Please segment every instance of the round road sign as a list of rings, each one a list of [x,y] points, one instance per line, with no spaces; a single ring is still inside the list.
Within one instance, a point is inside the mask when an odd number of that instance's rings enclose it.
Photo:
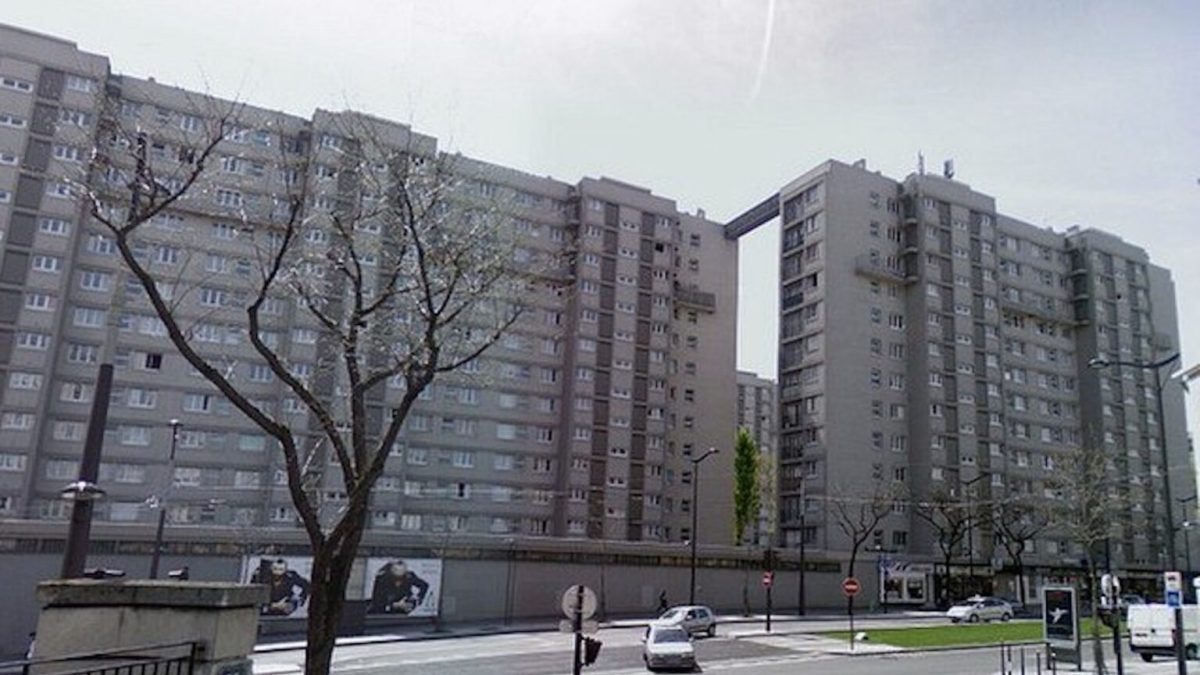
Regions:
[[[855,577],[848,577],[843,580],[841,587],[844,594],[848,597],[853,597],[860,591],[861,587],[860,583]]]
[[[774,574],[770,571],[764,571],[762,577],[762,585],[765,587],[771,587],[773,583]]]
[[[586,586],[582,588],[582,607],[579,606],[579,586],[573,585],[563,593],[561,605],[564,615],[570,619],[574,619],[576,610],[581,609],[582,619],[589,619],[595,614],[598,602],[595,593]]]

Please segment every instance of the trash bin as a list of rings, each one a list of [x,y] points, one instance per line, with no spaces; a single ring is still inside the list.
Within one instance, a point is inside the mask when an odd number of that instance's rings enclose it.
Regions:
[[[369,600],[346,600],[342,612],[337,633],[339,637],[365,635],[367,609],[370,602]]]

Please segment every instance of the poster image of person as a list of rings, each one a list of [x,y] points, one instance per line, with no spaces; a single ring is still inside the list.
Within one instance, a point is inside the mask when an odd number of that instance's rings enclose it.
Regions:
[[[367,613],[419,617],[435,617],[438,611],[437,594],[440,588],[441,574],[441,560],[427,559],[371,558],[368,562],[368,572],[366,583],[370,601]]]
[[[268,586],[269,594],[267,603],[260,606],[260,614],[264,616],[291,617],[301,618],[307,616],[307,604],[310,582],[305,576],[311,569],[311,559],[302,558],[263,557],[258,559],[257,566],[250,575],[249,582],[255,584],[262,584]],[[247,559],[247,567],[250,567],[251,559]]]

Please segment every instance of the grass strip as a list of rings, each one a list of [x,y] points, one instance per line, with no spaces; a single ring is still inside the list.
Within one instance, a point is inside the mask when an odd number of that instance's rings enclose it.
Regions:
[[[865,630],[871,642],[912,649],[959,646],[990,645],[1011,642],[1040,641],[1043,637],[1042,622],[1035,620],[1016,620],[1005,623],[951,624],[940,626],[926,626],[903,628],[885,628]],[[849,640],[849,631],[820,632],[821,637]],[[1083,638],[1091,637],[1091,619],[1083,619],[1080,628]],[[1101,636],[1111,636],[1111,630],[1101,625]]]

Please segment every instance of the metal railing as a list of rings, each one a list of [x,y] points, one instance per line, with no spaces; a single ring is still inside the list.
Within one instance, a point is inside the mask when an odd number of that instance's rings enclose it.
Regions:
[[[35,658],[31,660],[0,662],[0,675],[192,675],[200,645],[195,641],[142,646],[48,658]]]

